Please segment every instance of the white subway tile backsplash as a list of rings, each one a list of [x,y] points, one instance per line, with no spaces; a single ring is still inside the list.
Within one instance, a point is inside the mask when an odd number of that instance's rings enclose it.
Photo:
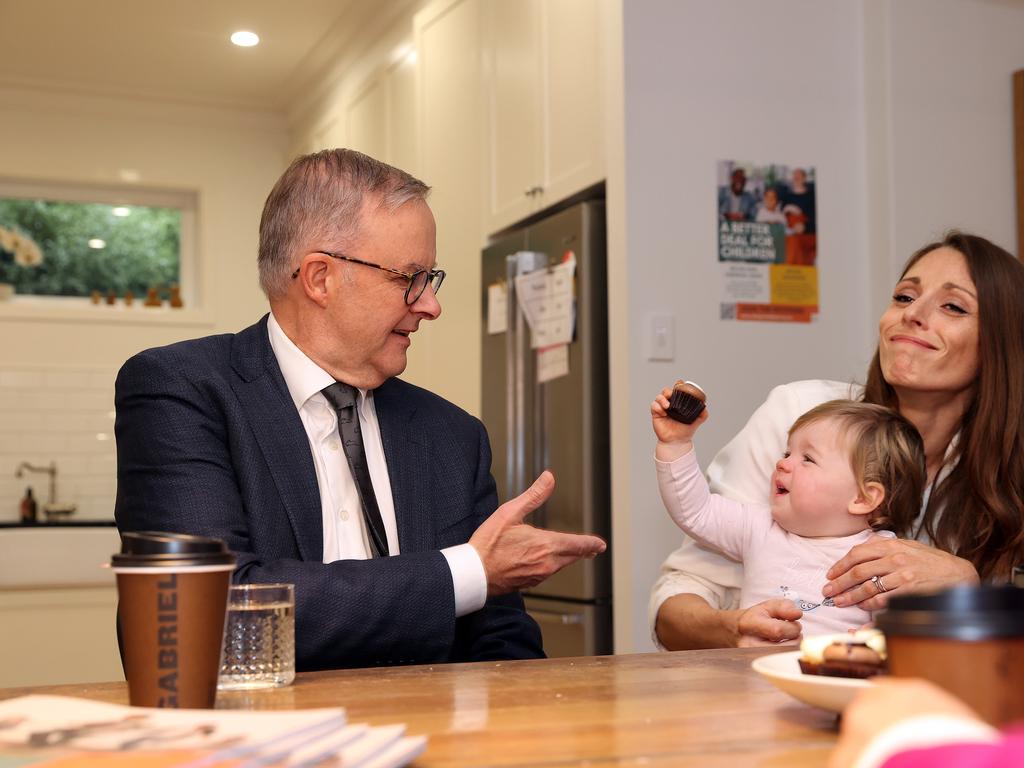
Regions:
[[[19,448],[26,453],[30,453],[40,456],[50,456],[67,451],[69,446],[69,437],[65,434],[57,433],[36,432],[25,434],[19,443]],[[45,463],[49,463],[48,459]]]
[[[70,392],[67,396],[67,400],[69,409],[74,411],[91,410],[110,410],[113,406],[113,391],[111,387],[111,391],[99,390],[82,390]]]
[[[21,461],[44,467],[53,462],[57,465],[57,502],[76,504],[78,519],[112,519],[116,487],[116,458],[113,434],[113,384],[117,369],[42,367],[0,367],[0,520],[9,521],[18,519],[20,501],[27,486],[31,486],[39,503],[40,515],[49,495],[49,476],[43,473],[25,472],[20,479],[13,475]]]
[[[89,379],[89,386],[94,389],[104,390],[113,393],[115,378],[116,380],[116,370],[107,372],[91,372]]]
[[[112,449],[108,455],[94,456],[90,456],[87,460],[86,472],[93,474],[103,476],[116,473],[116,454]]]
[[[37,414],[14,410],[0,414],[0,433],[7,433],[9,432],[22,434],[32,430],[39,424],[39,417]]]
[[[37,370],[16,370],[0,370],[0,387],[23,388],[37,388],[43,385],[43,381],[45,376],[45,372]]]
[[[78,390],[91,388],[92,384],[92,376],[90,373],[81,371],[48,371],[43,375],[44,386],[48,389]]]
[[[38,389],[22,390],[18,396],[19,406],[24,411],[38,412],[41,414],[54,412],[68,407],[68,396],[66,392],[59,390],[42,391]]]

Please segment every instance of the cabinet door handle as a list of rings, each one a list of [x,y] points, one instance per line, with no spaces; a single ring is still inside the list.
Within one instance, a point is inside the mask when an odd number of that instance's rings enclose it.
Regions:
[[[543,187],[538,185],[530,187],[524,190],[524,195],[532,197],[539,194],[543,193]]]

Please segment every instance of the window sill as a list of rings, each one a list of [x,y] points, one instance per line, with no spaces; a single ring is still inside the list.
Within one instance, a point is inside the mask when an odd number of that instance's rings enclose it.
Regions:
[[[123,304],[109,305],[94,305],[87,299],[53,297],[16,296],[0,302],[0,322],[17,321],[67,323],[67,322],[124,325],[156,325],[185,327],[212,326],[215,320],[209,311],[191,308],[147,307],[138,302],[129,307]]]

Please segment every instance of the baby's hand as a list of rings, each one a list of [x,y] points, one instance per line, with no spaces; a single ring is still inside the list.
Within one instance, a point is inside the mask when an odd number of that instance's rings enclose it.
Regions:
[[[669,417],[666,412],[672,392],[672,388],[664,388],[651,404],[652,426],[660,443],[666,447],[670,446],[683,449],[674,452],[677,457],[690,450],[693,436],[699,427],[708,417],[708,408],[704,409],[692,424],[684,424]]]

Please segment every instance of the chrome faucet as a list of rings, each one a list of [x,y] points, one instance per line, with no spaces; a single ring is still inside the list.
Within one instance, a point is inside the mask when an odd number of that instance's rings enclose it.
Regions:
[[[56,482],[57,468],[54,460],[47,466],[35,466],[27,462],[23,462],[19,464],[15,472],[15,477],[21,478],[25,471],[32,472],[41,472],[49,475],[49,497],[47,505],[49,507],[54,506],[56,499]]]

